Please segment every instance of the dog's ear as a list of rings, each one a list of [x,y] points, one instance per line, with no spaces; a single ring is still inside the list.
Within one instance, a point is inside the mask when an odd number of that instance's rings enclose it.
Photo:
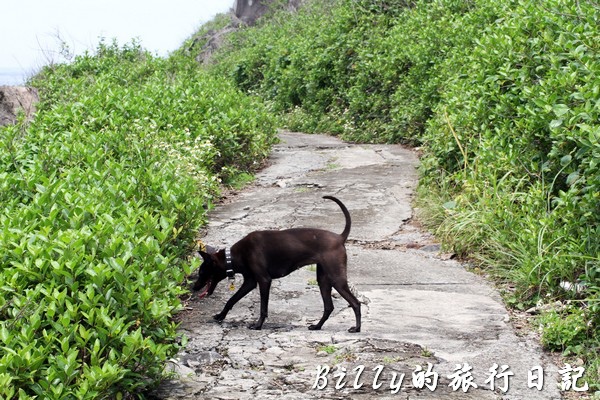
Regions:
[[[203,264],[206,263],[206,265],[210,265],[219,266],[223,265],[225,262],[225,251],[223,250],[218,250],[220,251],[210,252],[199,251],[200,256],[203,258]]]
[[[209,254],[201,250],[199,250],[199,253],[202,258],[206,261],[206,260],[211,257],[210,256]]]
[[[209,263],[213,262],[213,259],[214,255],[200,250],[199,253],[203,260],[203,263]]]

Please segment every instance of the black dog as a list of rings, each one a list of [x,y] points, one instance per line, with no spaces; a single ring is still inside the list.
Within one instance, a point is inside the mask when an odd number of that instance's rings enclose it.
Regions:
[[[349,303],[355,313],[356,323],[348,332],[361,332],[361,318],[360,303],[350,290],[347,281],[347,256],[344,244],[350,231],[351,221],[349,212],[341,201],[331,196],[324,196],[339,205],[345,217],[346,223],[343,233],[339,234],[324,230],[311,228],[298,228],[279,231],[254,231],[233,245],[230,250],[221,250],[212,254],[201,252],[203,261],[193,290],[203,289],[200,298],[212,294],[219,282],[227,277],[233,278],[235,273],[242,274],[244,279],[242,286],[228,301],[221,313],[214,316],[215,320],[222,321],[235,304],[258,285],[260,290],[261,304],[260,318],[249,328],[259,330],[268,316],[268,301],[272,279],[281,278],[306,265],[317,264],[317,279],[324,305],[324,314],[317,324],[309,326],[309,330],[319,330],[334,310],[331,294],[333,287]]]

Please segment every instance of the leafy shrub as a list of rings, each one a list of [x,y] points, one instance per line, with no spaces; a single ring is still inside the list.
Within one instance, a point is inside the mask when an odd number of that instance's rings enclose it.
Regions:
[[[568,325],[544,324],[547,345],[557,349],[581,341],[578,351],[593,359],[597,356],[598,336],[593,335],[568,338],[561,334],[577,325],[581,331],[596,332],[600,322],[599,294],[600,282],[600,214],[598,207],[600,196],[600,110],[598,103],[600,96],[600,32],[597,22],[600,17],[600,8],[591,2],[563,1],[535,2],[522,0],[515,3],[497,24],[489,26],[468,54],[455,66],[457,73],[449,80],[425,132],[421,185],[425,188],[437,187],[444,191],[445,202],[450,200],[454,206],[444,212],[439,232],[458,251],[481,261],[499,276],[516,283],[517,290],[512,301],[524,307],[542,299],[574,299],[589,316],[584,325],[575,312],[568,317]],[[581,290],[564,290],[560,283],[578,284]]]
[[[51,399],[119,397],[144,390],[162,376],[163,362],[177,352],[179,340],[171,317],[180,307],[181,283],[198,263],[185,261],[189,246],[217,192],[221,171],[249,170],[265,156],[274,139],[274,122],[262,105],[235,90],[229,83],[200,72],[192,61],[178,54],[166,60],[155,58],[135,44],[122,47],[101,43],[96,53],[78,57],[72,64],[47,67],[34,82],[43,96],[34,122],[6,127],[0,131],[0,289],[0,398],[43,398]]]
[[[335,2],[311,1],[295,14],[277,13],[258,26],[241,31],[231,39],[231,44],[221,54],[216,69],[219,74],[229,75],[242,90],[257,93],[273,104],[274,110],[290,114],[286,124],[292,129],[338,133],[350,140],[388,142],[400,141],[418,143],[432,109],[439,99],[439,89],[444,85],[450,64],[446,59],[468,50],[478,32],[501,15],[502,2],[465,1],[385,1],[381,2],[340,0]]]
[[[598,253],[600,249],[597,208],[600,190],[600,175],[597,162],[600,151],[598,129],[599,111],[597,106],[600,64],[598,60],[598,28],[594,22],[600,15],[599,9],[590,4],[581,9],[577,2],[553,2],[542,4],[524,1],[499,24],[488,29],[462,67],[464,74],[459,75],[449,84],[425,137],[428,153],[423,163],[424,184],[443,176],[454,187],[461,213],[475,208],[492,215],[486,222],[498,230],[496,240],[510,250],[504,254],[518,255],[517,273],[532,278],[524,294],[531,296],[545,290],[557,291],[560,281],[583,282],[597,288]]]
[[[546,312],[540,316],[539,321],[543,328],[543,333],[541,339],[542,345],[548,349],[562,351],[579,345],[587,340],[587,319],[583,310],[571,310],[563,312],[551,311]]]

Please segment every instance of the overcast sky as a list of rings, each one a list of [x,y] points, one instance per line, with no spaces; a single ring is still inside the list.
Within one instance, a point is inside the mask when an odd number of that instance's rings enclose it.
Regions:
[[[30,75],[50,60],[56,61],[61,58],[57,55],[62,39],[77,55],[96,46],[101,36],[110,41],[115,37],[121,45],[128,43],[136,37],[144,48],[160,55],[165,55],[179,47],[185,39],[191,36],[198,27],[218,13],[227,11],[233,6],[234,0],[3,0],[1,9],[0,36],[0,84],[15,83],[6,81],[14,78],[16,74]]]

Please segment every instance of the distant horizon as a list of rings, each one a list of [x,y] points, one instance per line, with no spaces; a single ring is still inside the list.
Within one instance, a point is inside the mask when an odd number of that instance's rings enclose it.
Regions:
[[[234,0],[129,0],[125,2],[118,0],[92,0],[84,3],[78,0],[56,0],[51,3],[41,0],[23,0],[19,2],[9,3],[3,7],[3,22],[0,26],[0,85],[23,85],[25,81],[51,62],[63,62],[67,61],[59,55],[62,41],[75,56],[95,49],[102,38],[109,42],[115,39],[121,46],[134,40],[138,40],[143,48],[154,54],[165,56],[176,49],[202,25],[220,13],[226,12],[233,7]]]
[[[28,69],[16,67],[0,67],[0,86],[17,86],[24,85],[28,79],[32,77],[40,71],[45,65],[42,65],[38,67],[32,67]]]
[[[4,68],[0,67],[0,86],[6,86],[19,85],[24,83],[28,77],[28,76],[22,69],[18,68]]]

